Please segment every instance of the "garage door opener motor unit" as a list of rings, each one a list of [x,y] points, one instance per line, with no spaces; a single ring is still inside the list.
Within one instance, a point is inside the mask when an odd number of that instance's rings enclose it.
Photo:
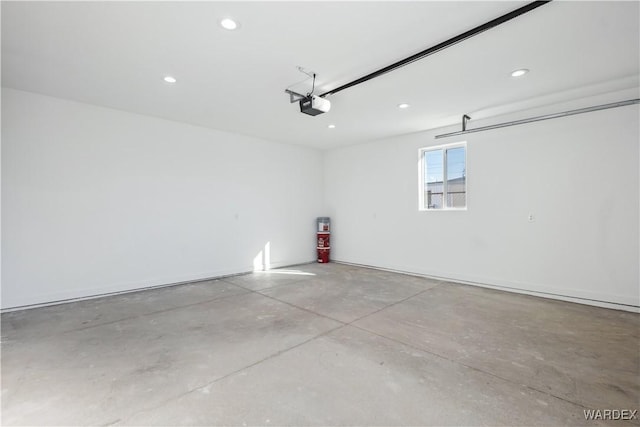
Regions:
[[[304,98],[299,101],[300,106],[300,110],[302,113],[314,116],[330,111],[331,104],[329,100],[313,95]]]
[[[292,85],[284,91],[290,95],[290,103],[299,102],[300,110],[303,113],[312,116],[316,116],[329,111],[331,107],[331,102],[327,99],[321,96],[314,95],[316,74],[314,72],[305,70],[303,67],[298,67],[298,70],[309,77],[302,82]],[[296,85],[307,82],[308,78],[312,78],[312,89],[305,95],[290,89]]]

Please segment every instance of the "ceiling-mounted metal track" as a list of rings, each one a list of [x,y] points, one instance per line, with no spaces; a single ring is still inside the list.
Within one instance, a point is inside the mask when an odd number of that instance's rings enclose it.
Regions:
[[[613,108],[621,107],[640,103],[640,99],[632,99],[630,100],[622,101],[583,108],[545,115],[538,116],[507,122],[485,126],[473,129],[466,129],[466,123],[463,117],[463,130],[455,132],[438,135],[435,136],[436,139],[462,135],[470,133],[478,132],[517,125],[540,121],[563,117],[596,111]]]
[[[506,14],[485,23],[431,47],[369,74],[331,90],[321,94],[320,97],[331,95],[374,78],[424,58],[432,54],[447,48],[499,25],[550,2],[551,0],[535,1],[527,4]]]

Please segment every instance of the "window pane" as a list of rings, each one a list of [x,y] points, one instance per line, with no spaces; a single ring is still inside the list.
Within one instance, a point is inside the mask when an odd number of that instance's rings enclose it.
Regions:
[[[462,208],[466,207],[466,176],[465,147],[455,147],[447,150],[447,207],[452,208]]]
[[[443,150],[434,150],[424,152],[425,178],[425,191],[424,198],[425,208],[430,209],[443,209]]]

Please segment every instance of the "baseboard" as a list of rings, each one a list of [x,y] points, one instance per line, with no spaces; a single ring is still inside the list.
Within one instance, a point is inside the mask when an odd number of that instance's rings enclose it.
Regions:
[[[487,283],[487,281],[466,280],[443,275],[423,274],[395,268],[387,268],[373,265],[336,260],[332,259],[332,262],[343,264],[380,270],[443,281],[487,288],[522,294],[544,298],[564,301],[586,305],[631,312],[640,313],[640,306],[632,304],[622,303],[578,296],[567,295],[563,294],[559,291],[555,292],[539,291],[527,289],[502,283],[498,284]]]
[[[356,266],[438,280],[499,290],[516,293],[557,300],[631,312],[640,313],[640,306],[562,294],[557,292],[538,291],[502,284],[494,284],[483,281],[467,280],[451,277],[440,274],[436,275],[413,272],[398,268],[388,268],[372,265],[332,259],[334,263]],[[125,288],[118,287],[94,290],[88,295],[76,295],[82,291],[77,291],[75,296],[64,298],[51,296],[44,302],[17,305],[0,309],[0,313],[37,308],[123,294],[205,281],[210,280],[216,280],[251,273],[253,268],[246,268],[216,272],[209,274],[199,275],[183,280],[175,280],[152,285],[129,286]],[[272,268],[281,268],[298,266],[317,262],[314,260],[309,261],[299,261],[272,263]]]
[[[188,284],[201,282],[211,280],[216,280],[250,273],[254,271],[253,267],[242,267],[234,269],[221,270],[193,275],[169,278],[164,280],[150,280],[145,283],[128,283],[111,286],[103,288],[75,290],[72,292],[67,292],[38,296],[37,301],[33,301],[33,299],[21,301],[8,307],[4,307],[0,309],[0,313],[4,313],[75,302],[117,295]],[[271,263],[271,269],[290,267],[298,265],[308,264],[315,261],[291,261],[287,262],[277,262]]]

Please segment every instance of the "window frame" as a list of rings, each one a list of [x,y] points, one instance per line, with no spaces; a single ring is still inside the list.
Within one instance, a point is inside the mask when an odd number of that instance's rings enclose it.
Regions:
[[[430,212],[441,211],[466,211],[468,208],[468,200],[467,181],[468,183],[467,141],[460,141],[452,143],[425,147],[419,149],[418,167],[419,171],[418,177],[419,181],[418,185],[419,195],[419,211],[426,211]],[[443,205],[447,199],[447,150],[460,147],[464,147],[465,177],[465,207],[454,207],[444,206],[438,209],[425,207],[425,152],[442,150],[443,158]]]

